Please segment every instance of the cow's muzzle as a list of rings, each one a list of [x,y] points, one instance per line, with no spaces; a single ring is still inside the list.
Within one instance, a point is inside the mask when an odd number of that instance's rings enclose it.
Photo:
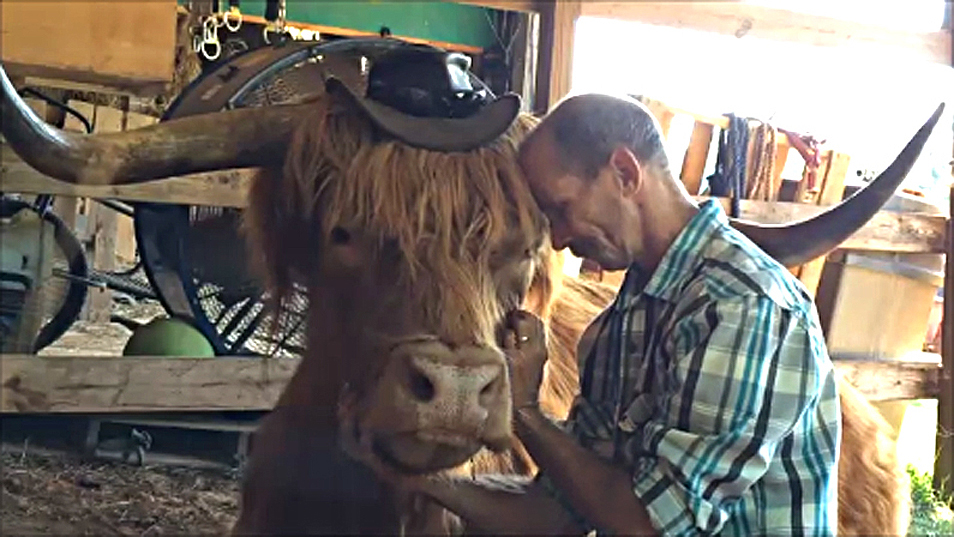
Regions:
[[[399,345],[392,350],[386,366],[373,391],[373,399],[363,423],[374,430],[378,448],[400,465],[413,470],[437,470],[462,464],[483,446],[497,452],[511,447],[510,386],[503,355],[498,349],[474,347],[451,348],[437,340]]]

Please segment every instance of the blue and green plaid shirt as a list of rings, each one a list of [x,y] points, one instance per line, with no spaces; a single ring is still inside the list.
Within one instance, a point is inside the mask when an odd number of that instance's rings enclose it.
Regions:
[[[595,335],[581,340],[581,391],[564,426],[582,445],[631,469],[633,490],[648,511],[655,527],[664,535],[792,535],[831,536],[837,533],[837,463],[841,438],[839,401],[834,368],[828,354],[812,299],[798,280],[730,225],[720,205],[709,199],[679,235],[651,276],[630,268],[616,301],[599,317]]]

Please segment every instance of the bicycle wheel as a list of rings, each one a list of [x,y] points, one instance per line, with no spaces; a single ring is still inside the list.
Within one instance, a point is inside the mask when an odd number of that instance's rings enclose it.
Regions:
[[[57,261],[62,260],[66,274],[73,278],[66,278],[66,290],[60,303],[46,309],[54,311],[46,321],[38,333],[33,346],[33,352],[36,353],[53,343],[66,332],[79,316],[88,294],[86,279],[88,275],[88,265],[84,249],[78,239],[58,216],[50,210],[41,216],[54,227],[54,241],[58,250]],[[33,206],[24,201],[3,196],[0,199],[0,217],[9,218],[21,210],[34,210]],[[44,281],[38,285],[47,285]],[[59,264],[55,260],[54,267]],[[45,306],[51,306],[48,302]]]

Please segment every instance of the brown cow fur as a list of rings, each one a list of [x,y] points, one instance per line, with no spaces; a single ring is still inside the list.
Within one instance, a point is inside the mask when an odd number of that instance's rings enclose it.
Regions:
[[[908,477],[900,467],[896,454],[896,444],[892,437],[890,425],[859,391],[844,379],[840,377],[840,399],[842,410],[842,447],[840,451],[838,532],[839,536],[906,535],[910,517],[911,501]]]

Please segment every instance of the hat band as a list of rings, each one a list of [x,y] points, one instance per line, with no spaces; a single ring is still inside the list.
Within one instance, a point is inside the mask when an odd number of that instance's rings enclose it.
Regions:
[[[396,87],[388,84],[370,83],[367,92],[367,97],[385,105],[401,111],[406,114],[418,117],[463,118],[472,115],[489,102],[489,96],[485,90],[466,90],[449,93],[445,91],[438,92],[418,87],[400,86]]]

